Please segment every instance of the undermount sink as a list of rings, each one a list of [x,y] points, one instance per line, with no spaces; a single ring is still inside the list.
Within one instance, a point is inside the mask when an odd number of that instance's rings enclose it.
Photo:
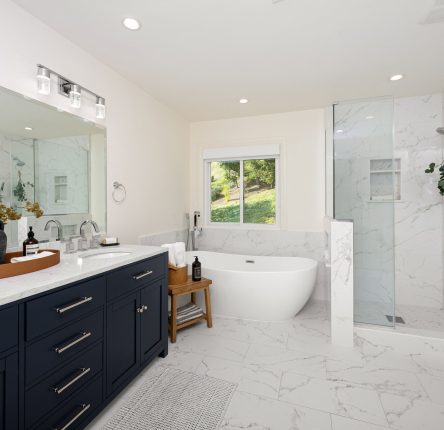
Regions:
[[[82,258],[85,259],[107,259],[119,257],[127,256],[131,254],[131,252],[122,250],[117,250],[115,251],[103,252],[89,253],[86,255],[79,256]]]

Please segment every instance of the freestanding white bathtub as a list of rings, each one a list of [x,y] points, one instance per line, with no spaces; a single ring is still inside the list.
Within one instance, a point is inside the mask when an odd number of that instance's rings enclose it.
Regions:
[[[194,260],[193,256],[197,256],[202,264],[202,276],[212,279],[211,297],[213,315],[261,321],[278,321],[288,319],[296,315],[308,301],[315,287],[317,268],[317,261],[311,259],[294,257],[248,256],[204,251],[191,251],[186,254],[191,274],[191,265]]]

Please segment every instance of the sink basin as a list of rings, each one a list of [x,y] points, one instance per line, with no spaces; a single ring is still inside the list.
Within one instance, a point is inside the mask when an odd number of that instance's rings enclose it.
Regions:
[[[103,252],[98,252],[80,256],[81,258],[86,259],[107,259],[120,257],[127,256],[131,254],[131,252],[122,250],[121,251],[115,250],[117,251]]]

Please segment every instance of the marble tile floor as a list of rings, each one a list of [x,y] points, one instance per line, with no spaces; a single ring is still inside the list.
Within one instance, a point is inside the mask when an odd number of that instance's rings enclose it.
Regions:
[[[208,329],[204,323],[179,332],[176,344],[170,344],[169,357],[156,359],[143,373],[158,372],[168,366],[237,383],[237,389],[228,407],[220,429],[227,430],[241,429],[258,430],[381,430],[385,429],[414,430],[442,430],[444,426],[444,350],[428,349],[418,344],[405,344],[400,348],[377,343],[377,334],[370,332],[356,335],[354,348],[335,347],[330,344],[328,306],[322,302],[310,302],[300,314],[290,321],[275,323],[264,323],[215,318],[213,329]],[[143,375],[138,378],[89,426],[89,430],[99,430],[143,381]]]

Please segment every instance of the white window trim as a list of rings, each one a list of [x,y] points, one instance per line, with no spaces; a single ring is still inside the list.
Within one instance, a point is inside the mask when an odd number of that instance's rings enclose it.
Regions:
[[[280,158],[279,154],[269,155],[256,155],[252,156],[250,151],[250,156],[236,157],[208,158],[206,152],[204,155],[204,179],[205,183],[204,190],[204,196],[205,224],[206,228],[225,228],[259,230],[279,230],[281,223],[280,174]],[[251,159],[275,159],[276,183],[275,187],[276,197],[276,201],[275,224],[261,224],[241,223],[211,222],[211,162],[224,161],[240,161],[240,178],[243,185],[243,161]],[[243,201],[243,187],[241,186],[239,195],[241,203]],[[243,204],[240,204],[240,219],[243,220]],[[266,145],[269,146],[279,146],[277,145]]]

